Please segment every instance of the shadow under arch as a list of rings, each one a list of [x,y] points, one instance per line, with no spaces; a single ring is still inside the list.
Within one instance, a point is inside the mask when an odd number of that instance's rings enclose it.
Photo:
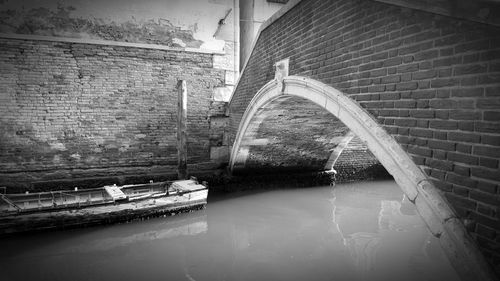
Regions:
[[[409,156],[394,139],[373,119],[371,115],[356,102],[332,87],[318,81],[309,78],[297,76],[286,76],[281,81],[273,80],[269,82],[260,89],[250,102],[240,122],[236,137],[231,151],[229,167],[232,171],[238,159],[243,139],[253,119],[258,117],[258,113],[267,105],[291,97],[301,97],[317,104],[335,116],[341,121],[364,142],[385,168],[393,177],[410,201],[415,204],[418,211],[433,235],[439,238],[440,243],[451,263],[464,280],[497,280],[494,273],[459,219],[420,168],[416,166]]]

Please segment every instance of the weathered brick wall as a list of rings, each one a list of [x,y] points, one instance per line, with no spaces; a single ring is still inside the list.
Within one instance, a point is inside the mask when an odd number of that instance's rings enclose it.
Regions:
[[[493,26],[367,0],[303,0],[262,32],[230,103],[231,135],[234,139],[240,120],[251,98],[264,84],[274,78],[274,62],[290,57],[290,74],[310,77],[332,86],[348,95],[371,113],[427,173],[461,217],[469,221],[468,228],[481,246],[486,257],[500,270],[500,186],[500,28]]]
[[[0,39],[0,186],[7,186],[9,191],[16,191],[20,188],[35,189],[55,188],[66,184],[72,186],[83,184],[98,185],[105,183],[122,183],[140,180],[164,178],[176,174],[177,156],[176,143],[177,85],[178,78],[187,80],[188,90],[188,162],[192,173],[213,168],[214,164],[210,160],[210,113],[218,110],[212,101],[213,89],[224,85],[224,71],[213,67],[213,54],[117,46],[43,41]]]
[[[334,149],[338,141],[348,130],[337,118],[319,106],[306,100],[297,98],[291,98],[270,105],[261,111],[252,126],[254,128],[251,132],[247,132],[243,141],[243,145],[248,151],[248,156],[233,166],[233,173],[272,173],[298,170],[302,172],[324,170],[330,155],[329,151]],[[296,133],[300,129],[300,134]]]
[[[347,146],[341,145],[344,149],[339,149],[339,143],[344,141],[350,130],[343,122],[320,106],[308,100],[300,98],[289,98],[273,103],[260,110],[253,119],[252,123],[247,130],[239,149],[245,151],[246,157],[239,158],[232,167],[232,175],[250,174],[255,175],[285,173],[303,173],[330,170],[333,164],[338,173],[337,180],[347,181],[372,179],[378,177],[377,173],[386,178],[387,173],[365,144],[357,137],[348,142]]]
[[[390,178],[388,173],[376,157],[371,152],[363,141],[358,137],[354,137],[342,151],[334,165],[334,169],[337,171],[336,178],[337,182],[355,181],[370,180],[382,178]]]

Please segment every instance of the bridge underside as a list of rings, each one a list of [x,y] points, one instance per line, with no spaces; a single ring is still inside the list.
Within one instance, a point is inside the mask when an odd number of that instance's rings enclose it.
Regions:
[[[346,125],[332,114],[316,104],[303,98],[292,96],[284,96],[260,108],[250,123],[241,143],[233,168],[233,173],[238,174],[259,173],[328,171],[333,168],[345,179],[356,177],[375,177],[374,172],[386,173],[377,159],[368,149],[365,143],[352,133]]]

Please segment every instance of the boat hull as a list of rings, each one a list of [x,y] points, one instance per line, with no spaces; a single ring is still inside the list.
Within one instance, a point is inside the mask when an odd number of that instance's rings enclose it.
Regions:
[[[203,209],[207,205],[208,188],[202,186],[204,189],[188,190],[177,190],[170,194],[163,196],[152,196],[129,201],[117,202],[109,204],[102,204],[77,208],[67,208],[56,210],[45,210],[37,212],[20,212],[0,215],[0,235],[23,232],[31,232],[86,227],[96,225],[130,222],[129,221],[153,217],[172,215],[181,212]]]

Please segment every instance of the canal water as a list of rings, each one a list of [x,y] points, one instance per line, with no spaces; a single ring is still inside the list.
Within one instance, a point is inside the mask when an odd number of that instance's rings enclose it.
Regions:
[[[0,281],[16,280],[189,280],[376,280],[440,280],[460,280],[444,255],[436,239],[429,232],[411,204],[407,202],[398,186],[392,181],[377,181],[297,189],[279,189],[241,192],[226,194],[210,194],[207,209],[197,212],[118,225],[11,237],[0,240]]]

